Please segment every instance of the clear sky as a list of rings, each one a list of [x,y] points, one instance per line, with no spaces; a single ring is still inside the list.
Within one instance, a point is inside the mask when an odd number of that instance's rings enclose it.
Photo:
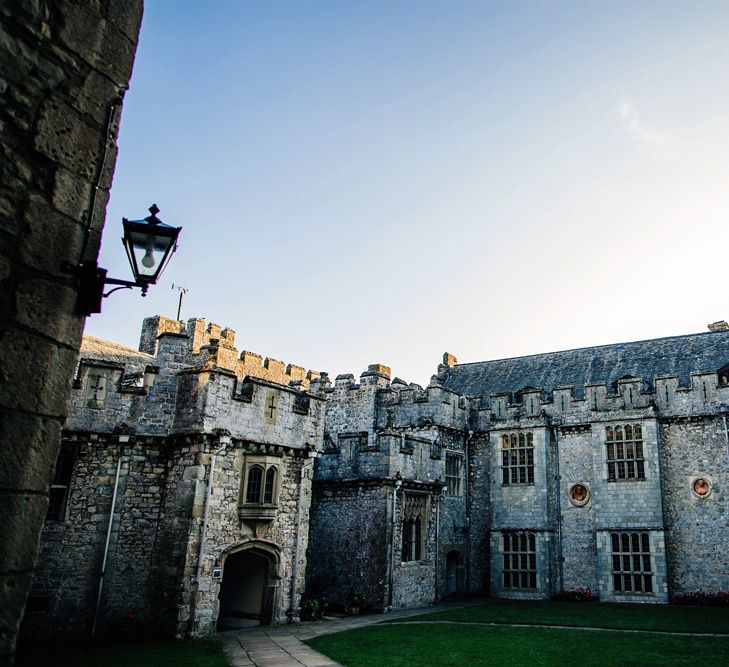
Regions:
[[[446,349],[464,362],[702,331],[713,320],[729,319],[726,249],[729,245],[729,2],[616,2],[306,1],[194,2],[147,0],[131,87],[125,98],[117,164],[100,260],[115,278],[130,275],[121,243],[120,217],[141,218],[155,201],[165,222],[183,227],[178,249],[161,281],[143,300],[137,291],[116,293],[104,302],[104,312],[87,320],[85,332],[136,347],[142,318],[153,314],[176,315],[177,297],[171,283],[187,287],[182,319],[196,315],[237,330],[237,347],[318,370],[359,375],[370,362],[386,363],[403,379],[426,384]]]

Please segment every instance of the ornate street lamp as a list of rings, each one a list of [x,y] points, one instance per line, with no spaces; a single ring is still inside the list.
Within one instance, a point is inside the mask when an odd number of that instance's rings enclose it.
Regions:
[[[177,239],[182,227],[173,227],[163,222],[157,217],[158,207],[154,204],[148,209],[151,215],[141,220],[122,219],[123,229],[122,242],[126,250],[135,281],[129,281],[107,277],[107,270],[98,266],[95,261],[82,262],[79,273],[78,310],[84,315],[101,312],[101,300],[117,290],[138,287],[142,289],[142,296],[145,296],[149,286],[156,283],[177,247]],[[104,285],[117,285],[112,289],[104,293]]]

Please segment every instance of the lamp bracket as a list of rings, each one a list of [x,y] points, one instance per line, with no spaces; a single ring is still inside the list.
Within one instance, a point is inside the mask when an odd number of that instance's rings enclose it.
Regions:
[[[149,284],[107,277],[107,270],[98,266],[95,261],[84,261],[76,270],[78,281],[78,291],[77,308],[79,313],[85,316],[101,312],[102,299],[121,289],[130,289],[138,286],[142,291],[142,296],[146,296]],[[105,285],[117,285],[112,289],[104,293]]]

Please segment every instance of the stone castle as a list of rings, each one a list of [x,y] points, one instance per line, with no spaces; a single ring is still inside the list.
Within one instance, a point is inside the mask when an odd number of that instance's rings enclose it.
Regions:
[[[161,635],[194,636],[243,623],[279,624],[299,620],[303,596],[322,596],[341,606],[353,601],[379,611],[427,604],[457,593],[482,593],[501,598],[546,599],[558,594],[587,588],[602,601],[667,603],[671,594],[729,592],[729,524],[726,494],[729,487],[729,326],[718,322],[705,333],[467,364],[446,353],[426,389],[391,377],[390,368],[375,363],[360,375],[329,376],[235,348],[235,332],[195,318],[184,323],[158,316],[144,321],[139,351],[87,336],[82,345],[35,574],[21,633],[26,637],[78,637],[141,628]]]

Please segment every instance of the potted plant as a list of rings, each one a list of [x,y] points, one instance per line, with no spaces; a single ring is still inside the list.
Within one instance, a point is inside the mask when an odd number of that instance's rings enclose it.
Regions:
[[[345,606],[346,613],[353,615],[357,615],[363,612],[367,606],[367,600],[365,596],[358,592],[353,592],[347,599]]]
[[[328,602],[325,598],[312,595],[305,595],[302,599],[300,604],[302,620],[311,620],[313,621],[322,618],[328,606]]]

